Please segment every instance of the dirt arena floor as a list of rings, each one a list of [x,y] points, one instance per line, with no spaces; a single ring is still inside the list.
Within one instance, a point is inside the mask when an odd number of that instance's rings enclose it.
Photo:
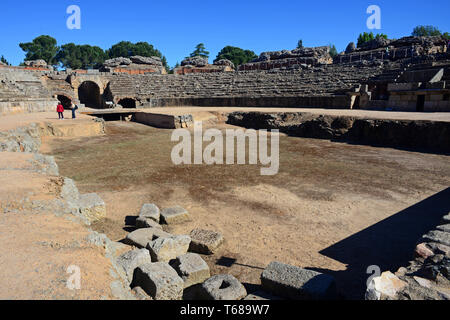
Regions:
[[[345,299],[363,299],[368,266],[374,265],[394,271],[411,259],[415,243],[420,235],[430,230],[431,216],[440,214],[450,186],[450,160],[448,156],[390,149],[284,136],[280,136],[280,170],[277,176],[260,176],[260,166],[242,165],[173,165],[170,156],[175,142],[170,141],[172,130],[157,129],[134,123],[120,122],[107,122],[107,135],[87,138],[61,138],[47,141],[41,151],[55,156],[60,169],[60,174],[74,179],[81,192],[97,192],[107,203],[108,218],[92,227],[97,231],[106,233],[112,240],[122,240],[132,228],[131,223],[144,203],[155,203],[161,208],[180,205],[189,210],[192,218],[190,222],[169,228],[170,233],[186,234],[196,227],[220,231],[227,240],[219,253],[206,259],[214,274],[225,272],[236,276],[251,290],[256,288],[261,273],[267,264],[274,260],[329,273],[336,277],[340,292]]]

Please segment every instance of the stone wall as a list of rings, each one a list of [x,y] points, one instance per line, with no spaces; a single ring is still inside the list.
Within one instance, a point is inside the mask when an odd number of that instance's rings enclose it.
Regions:
[[[328,139],[376,146],[417,149],[440,153],[450,153],[450,123],[434,121],[410,121],[367,119],[344,116],[326,116],[307,113],[271,113],[249,112],[236,112],[229,115],[227,123],[253,129],[276,129],[293,136],[311,138]]]

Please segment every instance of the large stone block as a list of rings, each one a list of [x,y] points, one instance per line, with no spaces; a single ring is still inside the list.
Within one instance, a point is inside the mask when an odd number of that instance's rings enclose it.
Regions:
[[[189,251],[202,254],[214,254],[223,243],[224,239],[220,233],[212,231],[199,229],[195,229],[191,231],[190,236],[192,241],[190,246]]]
[[[179,206],[176,206],[176,207],[164,209],[161,213],[161,223],[170,224],[174,224],[184,222],[190,219],[187,210]]]
[[[153,261],[164,262],[169,262],[169,261],[187,253],[191,240],[192,239],[188,236],[183,235],[181,236],[161,237],[153,241],[148,243],[147,248],[150,252]]]
[[[140,212],[139,217],[145,218],[149,218],[155,221],[155,222],[159,222],[160,220],[160,209],[154,204],[144,204]]]
[[[245,288],[234,276],[230,275],[217,275],[212,277],[203,283],[199,289],[199,298],[207,300],[242,300],[247,296],[247,292]]]
[[[442,244],[448,246],[450,246],[450,233],[437,230],[436,230],[428,232],[425,236],[424,234],[423,238],[424,242],[434,242]]]
[[[144,229],[139,229],[128,234],[125,240],[125,243],[131,245],[135,246],[139,248],[146,248],[148,244],[149,243],[158,238],[163,237],[169,237],[172,235],[170,234],[165,232],[160,229],[156,228],[146,228]]]
[[[296,300],[326,300],[335,299],[337,295],[336,286],[334,278],[331,276],[310,270],[300,268],[278,262],[271,262],[261,275],[261,282],[264,289],[265,290],[278,296]]]
[[[368,288],[366,292],[366,300],[378,300],[395,299],[398,293],[408,285],[390,272],[385,272],[379,277],[373,278],[369,284]]]
[[[139,286],[149,295],[156,300],[181,300],[183,294],[184,282],[178,275],[176,271],[168,264],[163,262],[158,262],[156,263],[150,263],[139,266],[135,272],[134,283]]]
[[[92,223],[102,219],[106,217],[106,204],[97,194],[93,193],[91,194],[85,194],[81,195],[78,201],[79,209],[81,215],[86,218]]]
[[[149,251],[146,249],[136,249],[125,253],[119,257],[118,256],[117,263],[120,267],[121,266],[124,271],[130,284],[132,282],[135,269],[141,265],[152,262]]]
[[[161,229],[162,231],[162,226],[157,222],[151,218],[147,217],[138,217],[136,220],[136,228],[154,228]]]
[[[203,282],[210,277],[210,271],[209,267],[205,261],[197,254],[193,253],[187,253],[187,254],[177,257],[175,261],[171,265],[178,273],[181,278],[183,279],[185,284],[184,287],[187,288],[192,286]]]

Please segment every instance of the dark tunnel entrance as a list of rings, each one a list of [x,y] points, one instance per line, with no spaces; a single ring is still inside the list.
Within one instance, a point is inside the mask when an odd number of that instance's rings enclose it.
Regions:
[[[86,81],[82,83],[78,89],[78,92],[80,103],[85,105],[86,107],[91,108],[99,109],[102,108],[102,100],[100,94],[100,89],[98,85],[94,82],[90,81]]]
[[[65,110],[67,110],[71,109],[72,101],[71,99],[63,95],[58,95],[57,98],[59,101],[63,106]]]
[[[134,99],[128,98],[123,98],[125,99],[121,99],[118,103],[120,105],[124,108],[136,108],[136,101]]]

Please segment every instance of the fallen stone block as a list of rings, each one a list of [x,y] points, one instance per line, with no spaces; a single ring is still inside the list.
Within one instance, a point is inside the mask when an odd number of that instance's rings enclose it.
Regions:
[[[442,254],[446,256],[446,257],[450,257],[450,246],[446,246],[438,243],[427,243],[428,247],[436,254]]]
[[[157,228],[162,230],[162,226],[157,222],[154,219],[146,217],[138,217],[136,220],[136,228]]]
[[[117,264],[122,267],[124,271],[130,284],[132,282],[135,269],[141,265],[152,262],[150,254],[147,249],[137,249],[130,251],[123,254],[117,259]]]
[[[272,262],[263,272],[261,276],[261,281],[263,289],[275,295],[286,298],[296,300],[327,300],[336,299],[337,295],[335,280],[332,276],[309,270],[296,267],[278,262]]]
[[[199,229],[195,229],[191,231],[190,236],[192,241],[189,250],[191,252],[210,255],[210,254],[214,254],[223,243],[224,239],[220,233],[212,231]]]
[[[155,300],[181,300],[183,295],[184,281],[180,278],[175,270],[168,264],[164,262],[159,262],[155,263],[150,263],[142,265],[136,269],[133,283],[140,287]]]
[[[435,228],[439,231],[450,233],[450,223],[442,225],[441,225]]]
[[[434,242],[442,244],[448,246],[450,246],[450,233],[436,230],[433,230],[424,235],[422,239],[426,242]]]
[[[449,224],[450,222],[450,213],[448,214],[447,215],[443,217],[442,222],[442,224]]]
[[[106,217],[106,205],[104,201],[95,193],[85,194],[81,195],[78,201],[79,209],[81,215],[86,218],[92,223],[102,219]]]
[[[262,291],[258,291],[248,295],[244,300],[251,301],[269,301],[282,300],[281,298],[273,295],[269,293]]]
[[[405,288],[408,284],[400,279],[396,276],[390,272],[385,272],[379,277],[373,278],[368,287],[366,293],[366,300],[382,300],[395,299],[398,293]]]
[[[161,223],[168,224],[174,224],[184,222],[188,220],[189,220],[189,215],[187,211],[183,208],[179,206],[175,206],[177,207],[169,208],[165,209],[161,211]]]
[[[124,242],[127,244],[141,248],[146,248],[149,243],[158,238],[165,237],[169,237],[173,235],[165,232],[160,229],[156,228],[146,228],[144,229],[139,229],[128,234]]]
[[[419,258],[426,259],[429,257],[434,255],[434,252],[430,249],[427,247],[425,243],[420,243],[422,244],[418,244],[415,249],[415,257]]]
[[[155,222],[159,222],[160,220],[160,209],[154,204],[144,204],[140,212],[139,217],[142,217],[149,218],[155,221]]]
[[[148,243],[147,248],[150,252],[153,261],[164,262],[169,262],[169,261],[187,253],[191,240],[192,239],[188,236],[183,235],[181,236],[161,237],[153,241]]]
[[[205,261],[197,254],[193,253],[189,253],[177,257],[176,259],[171,265],[177,272],[184,282],[184,287],[187,288],[197,284],[202,283],[210,277],[210,271],[209,267]]]
[[[212,277],[206,281],[201,285],[199,295],[200,299],[211,300],[242,300],[247,296],[247,292],[245,288],[234,276],[230,275],[217,275]]]

